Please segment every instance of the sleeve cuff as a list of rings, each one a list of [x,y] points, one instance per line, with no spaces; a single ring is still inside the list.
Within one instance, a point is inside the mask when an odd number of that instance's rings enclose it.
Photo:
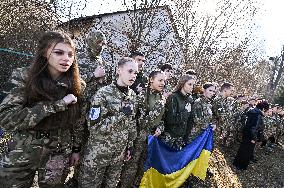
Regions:
[[[81,147],[77,147],[73,146],[72,149],[72,153],[79,153],[81,151]]]
[[[54,106],[56,112],[64,111],[68,109],[67,104],[65,103],[63,99],[56,101],[54,105]]]

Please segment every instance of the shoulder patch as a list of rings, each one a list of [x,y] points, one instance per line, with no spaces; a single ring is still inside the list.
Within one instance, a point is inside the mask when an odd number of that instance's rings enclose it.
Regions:
[[[99,120],[99,119],[101,115],[101,107],[99,106],[95,106],[91,107],[89,114],[89,119],[92,120]]]
[[[196,102],[200,102],[201,100],[201,98],[199,98],[194,101],[196,104]]]

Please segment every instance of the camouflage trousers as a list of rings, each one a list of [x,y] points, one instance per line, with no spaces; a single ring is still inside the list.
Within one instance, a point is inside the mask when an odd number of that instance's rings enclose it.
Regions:
[[[136,138],[134,142],[134,153],[131,159],[124,164],[122,169],[121,178],[120,182],[121,188],[126,188],[139,187],[144,171],[144,163],[146,159],[147,151],[147,143],[146,136],[143,135]]]
[[[100,187],[109,188],[116,188],[119,181],[122,168],[124,161],[125,153],[127,145],[127,140],[113,136],[112,134],[91,134],[89,139],[86,145],[84,150],[84,154],[79,168],[78,181],[78,186],[81,188],[102,188]]]
[[[0,160],[0,181],[2,187],[10,187],[29,188],[32,186],[34,178],[37,170],[38,172],[38,183],[40,187],[62,187],[69,172],[69,159],[71,152],[67,143],[66,145],[50,138],[35,138],[35,134],[29,134],[32,132],[26,132],[24,133],[16,133],[13,137],[13,139],[9,145],[9,152],[4,155]]]
[[[172,137],[168,132],[164,132],[160,137],[161,140],[168,145],[173,148],[179,150],[181,150],[187,143],[183,137]]]
[[[83,164],[80,168],[78,176],[78,187],[81,188],[116,188],[118,184],[123,164],[122,160],[121,162],[117,162],[106,166],[87,166]]]
[[[236,139],[237,133],[237,128],[234,123],[227,120],[219,123],[217,125],[215,133],[216,137],[215,141],[217,145],[230,146],[230,144],[234,143]]]

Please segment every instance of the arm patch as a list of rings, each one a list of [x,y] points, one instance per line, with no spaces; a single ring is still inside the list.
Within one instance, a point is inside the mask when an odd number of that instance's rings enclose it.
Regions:
[[[97,123],[100,119],[101,115],[101,107],[98,105],[94,105],[96,106],[91,107],[89,114],[89,119],[93,121],[97,121]]]

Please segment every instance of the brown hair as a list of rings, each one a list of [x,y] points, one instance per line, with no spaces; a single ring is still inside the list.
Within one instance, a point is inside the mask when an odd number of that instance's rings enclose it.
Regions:
[[[174,92],[179,91],[183,88],[186,82],[190,80],[194,80],[195,78],[192,76],[185,74],[187,75],[183,75],[179,80],[177,85],[175,86],[174,91]]]
[[[210,87],[214,86],[216,89],[216,85],[210,82],[206,82],[203,86],[204,91],[205,90],[209,88]]]
[[[36,101],[44,99],[54,100],[54,98],[50,92],[50,88],[45,88],[49,86],[48,82],[52,82],[48,69],[48,60],[46,56],[47,50],[53,45],[55,46],[56,44],[61,43],[69,44],[73,48],[74,52],[75,52],[75,46],[71,38],[67,34],[53,31],[49,31],[44,33],[39,42],[38,49],[36,53],[35,58],[32,64],[28,75],[27,82],[26,93],[28,101]],[[74,54],[74,61],[72,65],[69,70],[65,74],[67,80],[69,92],[73,94],[78,97],[81,93],[81,88],[79,72],[77,61],[76,52]]]
[[[128,62],[133,62],[134,63],[135,62],[134,59],[133,59],[129,57],[124,57],[120,59],[117,65],[117,67],[122,67],[123,66]]]
[[[149,112],[150,109],[148,109],[148,103],[150,92],[150,83],[151,85],[150,81],[151,77],[153,79],[159,74],[163,74],[165,73],[161,70],[155,70],[151,72],[148,77],[148,81],[146,93],[146,98],[145,102],[147,109],[146,107],[146,111]],[[162,92],[160,92],[160,97],[162,97]]]
[[[70,37],[66,33],[51,31],[44,33],[39,41],[37,51],[33,62],[29,71],[28,76],[26,82],[25,92],[26,96],[26,105],[31,106],[36,103],[40,101],[56,101],[61,99],[68,94],[72,94],[80,98],[81,92],[81,84],[74,43]],[[67,72],[63,73],[61,78],[67,86],[65,92],[57,92],[57,86],[53,79],[52,79],[48,69],[48,59],[46,56],[47,50],[53,46],[54,48],[58,43],[62,43],[67,44],[71,46],[74,52],[74,59],[73,63],[70,68]],[[78,103],[70,106],[66,112],[61,112],[64,114],[59,114],[66,119],[72,119],[78,116],[79,110]]]
[[[231,87],[235,87],[234,86],[232,83],[226,82],[222,84],[220,91],[223,91],[225,89],[230,89]]]

